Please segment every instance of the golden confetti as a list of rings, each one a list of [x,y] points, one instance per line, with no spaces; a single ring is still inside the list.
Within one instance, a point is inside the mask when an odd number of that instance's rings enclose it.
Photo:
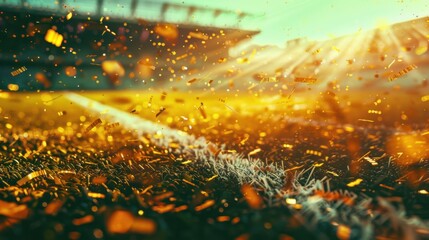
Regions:
[[[102,123],[101,119],[99,118],[97,119],[93,122],[86,128],[86,132],[88,132],[92,130],[94,128]]]
[[[428,195],[429,193],[427,190],[423,189],[422,189],[418,191],[419,194]]]
[[[424,102],[429,101],[429,95],[426,95],[421,97],[421,101]]]
[[[205,120],[207,117],[207,115],[204,109],[204,106],[202,102],[201,101],[200,107],[199,105],[198,109],[200,112],[200,113]]]
[[[92,215],[87,215],[81,218],[77,218],[72,220],[73,225],[78,226],[90,223],[94,221],[94,216]]]
[[[307,151],[306,149],[306,154],[308,154],[318,156],[322,156],[322,153],[318,151],[314,150],[312,150],[308,149]]]
[[[45,209],[45,213],[48,215],[56,215],[57,213],[61,208],[65,202],[61,200],[57,199],[58,200],[54,200],[47,205]]]
[[[383,113],[381,111],[375,110],[368,110],[369,115],[370,114],[375,114],[380,115]]]
[[[115,36],[116,36],[116,33],[115,32],[110,30],[110,29],[106,24],[105,27],[105,31],[106,31],[110,33]]]
[[[45,41],[54,45],[57,47],[60,47],[62,43],[64,38],[63,35],[62,35],[58,33],[54,30],[53,29],[49,29],[46,33],[45,37]]]
[[[66,15],[66,19],[69,20],[72,18],[73,14],[74,13],[70,12]]]
[[[347,184],[348,187],[354,187],[360,184],[363,180],[364,179],[359,178]]]
[[[105,195],[101,193],[93,192],[88,192],[87,196],[91,198],[100,199],[104,199],[105,197]]]
[[[415,49],[415,54],[418,55],[422,55],[427,52],[428,48],[428,46],[426,45],[424,46],[420,46]]]
[[[392,187],[384,184],[379,184],[379,186],[393,191],[396,189]]]
[[[155,33],[159,35],[165,39],[167,41],[173,42],[177,39],[179,35],[179,31],[175,25],[174,24],[160,23],[154,27],[154,29]]]
[[[260,148],[256,148],[258,149],[254,149],[253,151],[249,152],[248,156],[254,155],[262,151]]]
[[[387,68],[389,68],[395,63],[396,59],[394,59],[388,66]]]
[[[210,199],[211,200],[208,200],[203,203],[202,204],[195,207],[195,211],[201,211],[214,205],[215,203],[215,201]]]
[[[16,76],[26,71],[28,69],[24,66],[22,67],[21,67],[16,70],[11,72],[12,77],[13,76]]]
[[[153,209],[156,212],[160,214],[166,213],[172,211],[175,207],[175,205],[173,204],[169,204],[165,205],[153,206],[152,210]]]
[[[262,203],[263,203],[261,198],[257,193],[253,187],[249,185],[243,185],[241,189],[241,191],[246,201],[251,208],[255,209],[259,209],[262,207]]]
[[[208,40],[209,38],[206,34],[199,32],[189,32],[188,36],[190,37],[199,39],[204,40]]]
[[[10,91],[18,91],[19,89],[19,85],[15,84],[8,84],[7,86]]]
[[[374,121],[373,120],[365,119],[358,119],[358,121],[367,122],[373,123]]]
[[[318,80],[315,78],[308,78],[300,77],[296,77],[295,80],[295,82],[306,83],[314,83]]]
[[[292,198],[286,198],[285,202],[286,200],[286,204],[291,205],[293,205],[297,203],[296,199]]]
[[[388,80],[391,81],[392,81],[400,77],[413,70],[417,68],[417,66],[413,64],[410,65],[398,72],[388,77]]]
[[[218,175],[214,175],[211,177],[206,179],[207,182],[209,182],[213,180],[218,177]]]
[[[187,83],[189,84],[193,83],[197,81],[197,78],[194,78],[190,80],[189,79]]]
[[[225,222],[230,221],[230,217],[228,216],[218,216],[217,219],[218,222]]]
[[[156,113],[156,118],[166,110],[167,109],[163,107],[162,106],[157,114]]]
[[[192,186],[197,187],[197,185],[185,179],[182,179],[182,181]]]
[[[47,176],[48,172],[47,174],[46,170],[38,170],[40,171],[35,171],[29,174],[28,175],[21,179],[16,183],[20,186],[21,186],[32,180],[41,176]]]
[[[118,122],[114,122],[116,123],[109,124],[104,127],[105,130],[107,131],[113,128],[115,128],[119,126],[121,124]]]
[[[337,234],[336,234],[339,240],[349,240],[352,232],[350,228],[347,226],[340,224],[337,229]]]

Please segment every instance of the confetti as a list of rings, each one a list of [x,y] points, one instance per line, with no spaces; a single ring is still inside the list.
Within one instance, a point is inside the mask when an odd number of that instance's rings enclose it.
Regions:
[[[158,23],[154,28],[155,33],[159,35],[165,39],[166,41],[173,42],[178,38],[179,34],[179,32],[176,26],[172,24],[162,23]]]
[[[39,171],[35,171],[29,174],[23,178],[18,181],[17,182],[18,185],[21,186],[34,179],[43,176],[47,176],[48,174],[46,170],[41,170]]]
[[[162,92],[160,100],[163,101],[166,99],[167,93],[166,92]]]
[[[369,115],[370,114],[375,114],[380,115],[383,113],[381,111],[375,110],[368,110]]]
[[[185,54],[181,55],[177,57],[176,56],[176,60],[180,60],[188,57],[188,54]]]
[[[410,65],[398,72],[388,77],[388,80],[391,81],[392,81],[399,78],[400,77],[417,68],[417,66],[413,64]]]
[[[94,216],[92,215],[87,215],[81,218],[77,218],[72,220],[73,225],[78,226],[90,223],[94,221]]]
[[[114,122],[116,123],[109,124],[104,127],[105,130],[108,131],[119,126],[121,124],[118,122]],[[133,111],[135,111],[134,109]]]
[[[373,123],[374,121],[373,120],[365,119],[358,119],[358,121],[367,122]]]
[[[203,40],[208,40],[209,38],[206,34],[199,32],[191,32],[187,35],[193,38],[195,38]]]
[[[61,209],[64,203],[64,201],[57,199],[49,203],[45,209],[45,213],[48,215],[53,215],[53,216],[57,214],[60,209]]]
[[[230,217],[228,216],[218,216],[217,219],[218,222],[225,222],[230,221]]]
[[[246,201],[251,208],[256,209],[260,209],[262,206],[262,200],[260,196],[257,193],[252,186],[247,185],[243,185],[241,189],[241,191]]]
[[[421,97],[421,101],[424,102],[429,101],[429,95],[426,95]]]
[[[314,83],[318,80],[315,78],[308,78],[300,77],[296,77],[295,80],[295,82],[306,83]]]
[[[388,66],[387,68],[389,68],[395,63],[396,59],[394,59]]]
[[[423,189],[422,189],[418,191],[419,194],[428,195],[429,193],[427,190]]]
[[[22,67],[21,67],[16,70],[11,72],[12,77],[13,76],[16,76],[26,71],[28,69],[24,66]]]
[[[347,184],[348,187],[354,187],[360,184],[363,180],[364,179],[359,178]]]
[[[322,153],[318,151],[314,150],[306,150],[306,154],[308,154],[318,156],[322,156]]]
[[[202,204],[195,207],[195,211],[197,211],[198,212],[210,207],[214,205],[215,203],[215,201],[210,199],[211,200],[208,200],[203,203]]]
[[[198,79],[194,78],[190,80],[189,79],[187,83],[190,84],[196,82],[197,80]]]
[[[86,128],[86,132],[88,132],[92,130],[94,128],[101,124],[102,122],[100,118],[99,118],[95,120]]]
[[[297,203],[296,199],[292,198],[286,198],[286,204],[291,205],[293,205],[297,204]]]
[[[62,43],[64,38],[63,35],[58,33],[54,30],[53,29],[49,29],[46,33],[45,37],[45,41],[54,45],[57,47],[60,47]]]
[[[260,148],[256,148],[258,149],[255,149],[248,153],[248,156],[254,155],[262,151]]]
[[[70,12],[66,15],[66,19],[69,20],[73,17],[73,13],[71,12]]]
[[[156,113],[156,118],[166,110],[167,109],[163,107],[162,106],[157,114]]]
[[[19,89],[19,85],[15,84],[8,84],[7,87],[10,91],[18,91]]]
[[[101,193],[93,192],[88,192],[87,196],[91,198],[98,199],[104,199],[105,197],[105,195]]]
[[[349,240],[351,236],[352,232],[352,230],[347,226],[340,224],[337,229],[337,234],[338,239],[343,240]]]
[[[182,179],[182,181],[194,187],[197,187],[197,185],[185,179]]]
[[[109,32],[110,33],[114,36],[116,36],[116,33],[115,32],[110,30],[110,29],[106,24],[105,27],[105,31]]]
[[[204,106],[202,102],[201,101],[200,107],[199,105],[198,109],[200,112],[200,113],[205,120],[207,117],[207,115],[204,109]]]

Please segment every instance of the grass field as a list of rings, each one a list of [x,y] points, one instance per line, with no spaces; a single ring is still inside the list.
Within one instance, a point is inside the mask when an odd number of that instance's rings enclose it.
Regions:
[[[410,94],[379,95],[367,93],[365,98],[358,94],[345,96],[322,93],[316,96],[299,94],[281,97],[276,96],[220,94],[142,91],[104,92],[73,93],[63,92],[19,93],[1,93],[1,148],[1,212],[0,237],[6,239],[58,239],[139,238],[160,239],[170,238],[191,239],[203,238],[252,239],[399,239],[426,238],[429,233],[427,221],[429,214],[427,206],[429,185],[426,120],[427,112],[419,96]],[[371,106],[382,114],[368,112]]]

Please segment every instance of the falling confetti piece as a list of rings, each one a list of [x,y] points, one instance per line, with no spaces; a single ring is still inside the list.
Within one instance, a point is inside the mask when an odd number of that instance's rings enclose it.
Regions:
[[[248,156],[249,154],[249,156],[254,155],[262,151],[260,148],[256,148],[258,149],[254,149],[253,151],[249,152]]]
[[[86,132],[88,132],[92,130],[94,128],[102,123],[101,119],[99,118],[97,119],[93,122],[86,128]]]
[[[74,13],[70,12],[66,15],[66,19],[69,20],[72,18],[73,14]]]
[[[428,48],[428,46],[419,46],[421,47],[417,47],[415,50],[415,54],[418,55],[422,55],[427,52]]]
[[[262,206],[262,200],[253,187],[249,185],[243,185],[241,189],[241,191],[246,201],[251,208],[256,209],[260,209]]]
[[[189,79],[187,83],[190,84],[196,82],[197,80],[198,79],[194,78],[190,80]]]
[[[422,189],[417,192],[420,194],[426,195],[429,194],[429,192],[427,190],[423,189]]]
[[[58,33],[54,30],[53,29],[49,29],[46,33],[45,37],[45,41],[54,45],[57,47],[60,47],[62,43],[64,38],[63,35]]]
[[[39,171],[35,171],[29,174],[23,178],[18,181],[17,183],[20,187],[21,186],[34,179],[42,176],[46,176],[47,174],[46,170],[41,170]]]
[[[204,40],[208,40],[209,38],[206,34],[199,32],[189,32],[189,34],[188,34],[190,37],[199,39]]]
[[[315,78],[308,78],[300,77],[296,77],[295,80],[295,82],[306,83],[314,83],[318,80]]]
[[[426,96],[422,96],[421,99],[422,102],[426,102],[429,101],[429,95],[424,95]]]
[[[348,187],[354,187],[360,184],[363,180],[364,179],[359,178],[347,184]]]
[[[215,201],[210,199],[210,200],[205,201],[204,203],[200,205],[195,207],[195,211],[197,211],[198,212],[210,207],[214,205],[215,203]]]
[[[167,109],[163,107],[162,106],[157,114],[156,113],[156,118],[166,110]]]
[[[200,112],[200,113],[205,120],[207,117],[207,115],[204,109],[204,106],[202,102],[201,101],[200,107],[199,105],[198,109]]]
[[[13,76],[16,76],[26,71],[28,69],[24,66],[22,67],[21,67],[16,70],[11,72],[12,77]]]

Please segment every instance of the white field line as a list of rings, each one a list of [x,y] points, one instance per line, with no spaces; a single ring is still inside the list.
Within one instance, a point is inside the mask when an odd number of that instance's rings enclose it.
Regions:
[[[283,169],[273,164],[267,164],[258,159],[252,159],[237,153],[224,153],[222,150],[219,154],[214,152],[215,145],[209,142],[203,137],[197,138],[185,132],[160,124],[147,120],[127,112],[122,111],[107,105],[102,104],[96,101],[74,93],[66,93],[65,95],[68,99],[90,111],[99,113],[104,112],[104,119],[114,122],[119,122],[123,128],[133,131],[139,136],[146,134],[157,137],[152,137],[151,141],[158,146],[166,148],[173,152],[177,151],[191,156],[196,163],[201,164],[212,169],[214,174],[223,179],[228,180],[235,177],[240,184],[250,184],[257,188],[262,189],[270,196],[274,195],[283,187],[285,180],[285,174]],[[181,148],[173,149],[168,146],[173,142],[179,144]]]

